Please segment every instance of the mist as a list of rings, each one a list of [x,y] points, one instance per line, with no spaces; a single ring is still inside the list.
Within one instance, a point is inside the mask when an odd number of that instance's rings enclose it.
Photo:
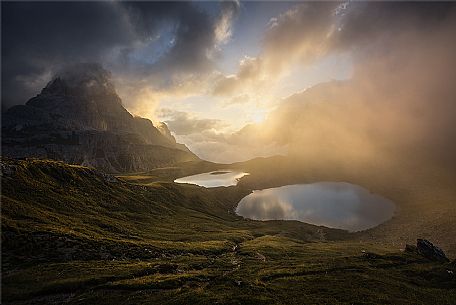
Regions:
[[[242,47],[236,41],[236,23],[248,5],[236,2],[224,2],[204,9],[194,3],[95,3],[88,6],[55,4],[46,4],[49,22],[37,22],[41,18],[39,5],[9,3],[4,6],[3,53],[2,106],[22,104],[39,92],[49,79],[67,63],[80,62],[99,62],[112,73],[112,78],[123,104],[132,114],[148,118],[155,122],[165,121],[176,138],[203,159],[225,163],[248,160],[259,156],[287,155],[303,164],[332,163],[345,167],[363,166],[367,164],[401,163],[405,159],[446,169],[454,167],[456,130],[455,125],[455,40],[456,16],[454,3],[362,2],[319,2],[290,4],[266,20],[258,34],[258,45],[253,52],[238,51],[224,54],[224,47]],[[350,76],[340,80],[330,80],[309,86],[301,79],[303,71],[331,57],[336,59],[333,65],[326,65],[326,70],[337,70],[340,58],[350,58]],[[77,19],[60,17],[69,9],[76,10],[88,20],[83,26]],[[225,69],[217,63],[226,61],[230,56],[239,62],[236,68]],[[279,86],[292,82],[294,90],[285,91]],[[42,37],[35,33],[40,31],[47,34]],[[267,119],[258,123],[265,114]]]
[[[380,168],[385,166],[394,167],[407,162],[417,166],[438,168],[452,174],[455,168],[454,156],[456,152],[456,89],[454,85],[456,60],[456,38],[454,34],[456,27],[456,16],[454,10],[449,10],[444,13],[440,10],[439,18],[433,19],[432,10],[427,18],[422,18],[420,7],[395,4],[370,4],[352,18],[346,17],[346,34],[330,39],[326,52],[351,51],[354,59],[354,72],[351,79],[320,84],[284,99],[262,124],[248,126],[233,136],[241,143],[289,145],[288,155],[301,164],[332,164],[351,171],[373,166]],[[377,15],[382,13],[390,12],[390,20],[376,19]],[[362,23],[369,24],[369,18],[373,18],[375,26],[362,28]],[[392,14],[390,9],[402,7],[401,13]],[[422,9],[431,5],[424,3]]]

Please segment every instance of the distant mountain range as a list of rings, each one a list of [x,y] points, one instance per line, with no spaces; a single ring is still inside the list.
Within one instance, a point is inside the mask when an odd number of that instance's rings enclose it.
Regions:
[[[46,158],[95,167],[108,172],[136,172],[199,159],[185,145],[177,143],[165,124],[155,127],[150,120],[132,115],[123,107],[121,99],[117,94],[110,78],[110,73],[97,64],[78,64],[69,67],[57,74],[37,96],[32,98],[24,105],[14,106],[2,114],[2,156],[17,158],[30,157]]]

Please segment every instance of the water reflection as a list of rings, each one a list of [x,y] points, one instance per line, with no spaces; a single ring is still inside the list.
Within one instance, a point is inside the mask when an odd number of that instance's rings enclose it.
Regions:
[[[395,206],[391,201],[374,194],[359,186],[347,183],[333,182],[320,182],[320,183],[292,185],[255,191],[242,199],[237,206],[236,213],[246,218],[258,220],[275,220],[279,219],[290,220],[296,220],[317,225],[323,225],[328,227],[344,229],[351,231],[358,231],[373,227],[391,218],[394,212]]]
[[[225,170],[217,171],[199,174],[180,178],[175,180],[174,182],[179,183],[185,183],[194,184],[205,187],[209,188],[214,187],[225,186],[229,186],[236,185],[239,179],[249,174],[244,172]]]

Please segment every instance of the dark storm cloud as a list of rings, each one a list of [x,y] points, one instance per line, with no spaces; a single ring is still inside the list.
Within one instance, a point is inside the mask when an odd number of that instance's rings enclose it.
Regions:
[[[193,72],[203,71],[211,65],[211,61],[208,55],[215,45],[215,32],[216,21],[206,13],[198,9],[189,2],[168,2],[164,3],[154,2],[139,2],[135,3],[125,3],[121,4],[125,7],[125,12],[136,32],[140,35],[142,40],[153,39],[152,34],[160,34],[160,27],[164,25],[170,27],[171,31],[169,39],[169,49],[160,60],[159,64],[155,66],[142,65],[143,69],[151,69],[160,70],[163,74],[170,71]],[[151,33],[149,29],[159,29],[155,33]]]
[[[165,85],[173,73],[193,73],[207,70],[213,64],[210,56],[216,44],[216,35],[215,31],[217,19],[188,2],[50,2],[46,3],[18,2],[2,2],[2,102],[3,106],[23,103],[40,89],[53,72],[65,64],[76,62],[99,62],[123,78],[146,78],[159,73],[161,82]],[[220,18],[227,10],[223,4]]]
[[[77,61],[84,60],[97,61],[113,46],[130,43],[132,39],[129,30],[128,22],[123,18],[119,18],[119,12],[117,6],[112,3],[105,2],[93,3],[36,3],[19,2],[15,3],[2,3],[2,104],[9,104],[24,103],[26,98],[37,91],[32,81],[66,61]]]

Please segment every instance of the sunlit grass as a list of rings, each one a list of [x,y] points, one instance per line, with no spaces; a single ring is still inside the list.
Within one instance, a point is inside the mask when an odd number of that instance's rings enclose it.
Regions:
[[[454,271],[454,264],[444,264],[431,262],[413,253],[402,253],[397,246],[375,242],[360,242],[357,235],[293,221],[249,221],[235,215],[232,211],[239,199],[249,193],[250,189],[241,187],[226,187],[210,189],[167,182],[156,182],[147,186],[112,180],[95,170],[51,161],[5,161],[3,163],[15,170],[2,178],[2,291],[4,303],[33,304],[67,303],[72,304],[199,304],[281,304],[376,304],[380,303],[409,304],[453,304],[456,299],[456,280],[447,270]],[[376,254],[368,258],[362,251]]]

